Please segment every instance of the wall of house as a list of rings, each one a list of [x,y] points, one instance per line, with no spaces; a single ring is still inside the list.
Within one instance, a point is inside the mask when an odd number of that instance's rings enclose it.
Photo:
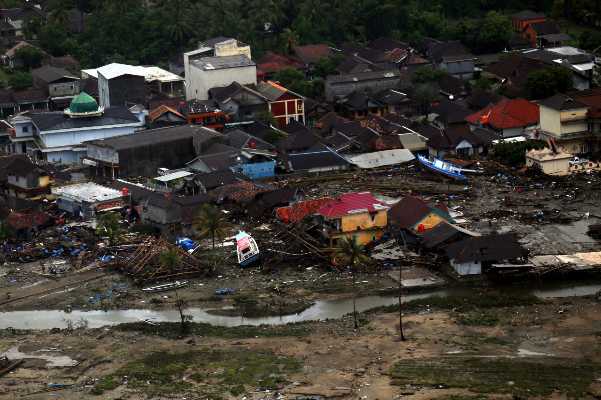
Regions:
[[[455,149],[455,153],[459,155],[466,156],[470,156],[474,154],[477,150],[466,140],[462,140],[456,147]]]
[[[145,104],[146,95],[145,84],[145,78],[141,76],[131,75],[125,75],[108,80],[109,96],[109,104],[104,107],[117,106],[123,106],[128,103]]]
[[[237,40],[233,39],[234,40],[229,40],[221,43],[217,43],[214,48],[215,52],[215,56],[219,56],[220,57],[225,56],[240,55],[244,55],[251,59],[252,59],[250,46],[243,46],[239,47]]]
[[[369,213],[361,213],[348,215],[341,218],[341,232],[349,232],[365,230],[376,228],[387,227],[387,210],[381,210],[372,215]]]
[[[439,67],[447,72],[452,75],[462,79],[472,79],[475,65],[473,60],[463,60],[459,61],[447,62],[442,62]]]
[[[546,107],[542,105],[539,105],[540,126],[543,131],[551,133],[558,136],[562,133],[561,132],[560,113],[553,109]]]
[[[31,173],[26,176],[22,176],[10,175],[7,178],[7,182],[12,185],[16,186],[20,188],[27,189],[37,188],[39,185],[39,176],[35,173]]]
[[[526,159],[526,166],[529,167],[536,166],[544,173],[548,175],[568,175],[570,171],[569,159],[568,158],[557,160],[540,161],[540,160],[533,159],[527,156]]]
[[[39,135],[44,146],[48,148],[65,146],[80,145],[86,141],[108,138],[116,136],[134,134],[136,126],[131,126],[101,127],[91,127],[88,129],[65,131],[42,131]]]
[[[504,129],[501,131],[503,138],[508,138],[513,137],[520,136],[524,134],[524,129],[520,127],[521,128],[516,128]]]
[[[580,109],[563,111],[560,113],[561,129],[561,134],[566,134],[578,132],[583,132],[587,131],[588,127],[587,114],[588,110],[589,109],[585,108]]]
[[[13,121],[13,125],[15,130],[14,138],[18,138],[33,137],[35,129],[32,121],[28,119],[29,120],[17,121]]]
[[[212,70],[203,70],[192,64],[189,69],[189,73],[186,77],[186,99],[189,100],[193,99],[206,100],[209,98],[208,90],[212,88],[217,87],[225,87],[236,81],[243,85],[252,84],[256,85],[257,81],[255,65],[250,66]]]
[[[431,212],[431,213],[424,217],[424,218],[414,225],[413,229],[417,231],[419,230],[420,225],[423,225],[424,230],[428,230],[431,229],[439,224],[445,220],[442,217],[437,214],[433,212]]]
[[[354,239],[357,244],[361,245],[365,245],[377,240],[381,239],[384,234],[384,231],[380,229],[376,230],[360,231],[349,232],[335,235],[332,236],[333,246],[340,240],[344,238]]]
[[[250,163],[244,164],[239,167],[240,172],[251,179],[259,179],[271,177],[275,176],[275,161],[265,161],[267,162],[254,163]]]
[[[452,260],[451,259],[450,264],[458,275],[464,276],[469,275],[478,275],[482,273],[482,268],[480,262],[473,262],[457,263]]]
[[[51,163],[68,165],[73,164],[77,164],[81,163],[82,158],[86,156],[86,151],[61,150],[62,151],[57,151],[47,152],[43,154],[47,162]]]
[[[86,145],[87,148],[86,153],[87,153],[87,157],[92,159],[97,160],[108,163],[117,164],[119,163],[119,153],[111,148],[104,147],[91,144]]]
[[[48,88],[50,97],[54,97],[69,96],[75,95],[79,93],[79,80],[71,80],[73,81],[64,82],[52,83],[48,85]]]

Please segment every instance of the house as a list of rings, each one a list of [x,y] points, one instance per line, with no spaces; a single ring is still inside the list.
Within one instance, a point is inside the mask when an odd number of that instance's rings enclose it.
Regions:
[[[531,24],[544,22],[547,20],[544,13],[535,12],[530,10],[524,10],[519,12],[512,15],[511,18],[512,26],[515,32],[524,32],[527,27]]]
[[[50,187],[51,179],[48,173],[41,168],[37,166],[27,157],[17,156],[17,158],[6,167],[8,196],[21,199],[30,199],[40,195],[50,193]]]
[[[530,168],[535,168],[547,175],[568,175],[570,172],[570,161],[573,157],[571,154],[560,151],[554,151],[549,148],[544,148],[542,149],[532,149],[526,152],[526,166]]]
[[[597,150],[600,146],[597,138],[593,133],[589,131],[588,116],[589,106],[565,94],[558,94],[549,98],[543,100],[539,103],[540,119],[540,133],[538,138],[543,139],[553,139],[562,150],[571,154],[582,154]]]
[[[550,66],[559,66],[567,69],[571,71],[573,83],[573,87],[578,90],[584,90],[589,89],[593,80],[594,72],[596,64],[596,57],[583,50],[570,46],[562,46],[560,47],[552,47],[541,49],[528,50],[521,53],[526,57],[538,60]]]
[[[378,71],[362,72],[354,74],[332,75],[327,77],[325,83],[325,94],[326,100],[331,102],[337,99],[348,95],[354,92],[368,92],[376,93],[383,90],[396,88],[400,81],[400,72],[397,70],[386,70],[382,71]]]
[[[340,113],[345,117],[353,120],[357,120],[365,118],[370,114],[378,115],[382,115],[387,111],[388,107],[383,103],[379,101],[365,92],[357,91],[353,91],[353,92],[336,100],[336,107]]]
[[[100,105],[106,108],[116,105],[125,105],[129,103],[140,104],[146,104],[147,94],[155,93],[170,97],[181,97],[184,93],[184,79],[170,72],[155,66],[135,66],[117,63],[112,63],[96,69],[86,69],[81,71],[83,79],[92,78],[97,79]]]
[[[187,123],[190,124],[201,125],[217,131],[223,131],[225,125],[230,119],[227,112],[221,109],[218,105],[215,100],[208,100],[204,101],[198,100],[189,100],[184,107]]]
[[[524,37],[529,41],[530,45],[534,48],[541,48],[551,46],[561,46],[562,44],[572,39],[568,34],[562,34],[559,26],[556,22],[547,20],[547,21],[531,23],[527,26],[523,33]]]
[[[308,44],[310,45],[296,46],[293,49],[294,53],[297,59],[299,59],[304,65],[305,70],[311,71],[313,68],[320,60],[329,58],[334,54],[332,48],[325,44]]]
[[[167,126],[180,125],[188,123],[188,119],[182,114],[173,108],[169,107],[165,105],[160,105],[160,106],[150,111],[148,117],[149,123],[154,127],[163,127]]]
[[[526,255],[526,251],[522,248],[514,234],[505,234],[499,235],[495,234],[485,236],[475,237],[471,237],[461,241],[450,244],[446,249],[446,253],[452,267],[458,275],[462,276],[471,275],[478,275],[484,273],[495,263],[506,263],[516,261],[520,262]]]
[[[484,141],[477,135],[466,125],[456,125],[443,129],[426,124],[413,126],[422,136],[428,138],[427,145],[430,156],[438,158],[444,158],[448,156],[456,156],[466,158],[476,157],[486,152],[487,149],[492,143]]]
[[[36,46],[26,41],[21,40],[16,43],[16,44],[4,52],[4,53],[1,57],[2,63],[6,66],[10,68],[23,68],[22,61],[16,57],[19,50],[26,47],[30,47],[40,52],[44,57],[49,57],[43,50]]]
[[[322,150],[324,147],[321,143],[320,138],[310,129],[298,123],[294,122],[284,128],[282,131],[286,133],[287,135],[277,142],[276,145],[277,149],[280,154],[287,154],[308,151],[316,149]]]
[[[268,101],[268,109],[276,123],[275,125],[280,128],[288,125],[291,121],[295,121],[304,124],[306,120],[305,115],[304,96],[294,92],[272,81],[260,82],[257,87],[257,92],[261,93]]]
[[[434,125],[443,129],[455,125],[461,125],[465,124],[465,119],[471,112],[463,105],[453,101],[444,98],[432,104],[429,111],[428,120]]]
[[[331,149],[326,147],[324,150],[305,151],[288,154],[287,157],[286,169],[291,172],[298,172],[315,173],[333,171],[344,170],[348,169],[350,165],[348,161],[340,155]]]
[[[258,137],[252,135],[238,128],[234,128],[224,133],[225,139],[228,145],[250,153],[260,154],[275,155],[275,146]]]
[[[278,72],[288,69],[301,70],[304,68],[304,64],[297,59],[287,56],[268,51],[257,62],[257,79],[265,81],[270,79]]]
[[[177,196],[170,193],[159,193],[153,192],[149,196],[140,201],[141,209],[140,215],[142,222],[147,223],[161,225],[179,225],[184,224],[188,225],[192,223],[197,213],[200,206],[211,202],[211,198],[205,194],[200,194],[192,196]]]
[[[34,87],[45,90],[52,104],[52,109],[62,109],[67,106],[71,101],[80,91],[80,78],[62,68],[52,67],[54,66],[46,65],[31,71]]]
[[[209,99],[209,89],[216,88],[226,87],[237,81],[240,85],[256,85],[257,79],[256,64],[244,54],[218,57],[205,57],[189,60],[186,71],[186,99],[190,100],[194,99],[203,100]]]
[[[217,104],[218,109],[227,114],[229,120],[234,122],[251,121],[265,118],[269,110],[268,99],[262,94],[254,89],[235,81],[224,87],[214,87],[209,90],[209,95],[213,101]]]
[[[484,68],[484,72],[496,79],[500,84],[505,96],[514,98],[519,97],[524,97],[528,95],[527,84],[528,78],[531,73],[547,67],[546,63],[541,60],[528,57],[524,54],[520,53],[513,53],[490,65]]]
[[[454,222],[448,213],[448,209],[443,204],[438,204],[431,206],[423,200],[417,197],[411,196],[406,196],[391,207],[388,211],[388,224],[398,229],[402,229],[414,232],[423,232],[433,228],[443,222]]]
[[[120,136],[85,142],[86,156],[83,163],[91,167],[90,171],[94,176],[115,179],[121,177],[154,175],[159,168],[173,169],[182,167],[187,162],[195,158],[204,149],[223,138],[219,133],[200,126],[183,125],[146,130],[132,135]]]
[[[53,187],[52,192],[57,198],[57,205],[59,209],[68,213],[76,217],[81,217],[85,219],[90,219],[95,217],[97,213],[122,209],[127,205],[122,192],[117,190],[90,182],[77,184],[60,187]]]
[[[587,115],[588,123],[588,130],[595,135],[601,135],[601,88],[594,88],[594,89],[575,91],[568,94],[577,101],[588,106],[588,111]]]
[[[425,231],[419,235],[420,244],[427,250],[436,250],[440,251],[450,244],[470,237],[481,236],[474,232],[461,228],[456,225],[443,221],[431,229]]]
[[[344,194],[320,207],[317,213],[317,218],[321,224],[321,233],[328,242],[330,247],[339,246],[339,241],[346,238],[353,239],[357,244],[364,245],[380,239],[383,235],[388,223],[387,212],[389,208],[387,204],[377,199],[369,192],[361,192]]]
[[[482,126],[487,127],[499,133],[504,138],[519,136],[525,136],[530,137],[533,131],[538,128],[539,120],[539,105],[524,99],[504,99],[499,102],[484,108],[477,112],[469,115],[464,119],[473,127],[478,127]]]
[[[91,97],[83,91],[71,101],[70,107],[61,112],[34,112],[13,118],[11,122],[14,128],[10,138],[12,144],[17,145],[17,152],[21,153],[23,149],[40,159],[51,163],[64,164],[77,164],[86,154],[86,148],[84,142],[92,140],[132,134],[144,124],[127,107],[112,107],[104,109]]]
[[[222,186],[232,184],[237,182],[241,180],[239,175],[228,169],[227,170],[217,171],[212,172],[208,173],[200,173],[194,176],[194,181],[197,185],[201,193],[206,193],[212,190]]]
[[[434,40],[428,48],[426,54],[435,67],[442,70],[455,77],[466,80],[473,79],[475,70],[475,62],[476,58],[460,41],[451,41],[443,42]]]
[[[411,109],[410,105],[412,101],[407,94],[399,90],[395,89],[386,89],[381,91],[374,94],[373,97],[375,100],[384,105],[385,109],[383,114],[402,114],[407,113]]]

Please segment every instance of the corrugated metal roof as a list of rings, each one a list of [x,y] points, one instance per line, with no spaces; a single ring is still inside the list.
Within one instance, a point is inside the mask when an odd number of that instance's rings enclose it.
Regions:
[[[397,149],[393,150],[387,150],[350,156],[347,157],[347,160],[352,163],[363,169],[374,168],[391,165],[399,164],[411,161],[415,159],[411,151],[404,149]]]

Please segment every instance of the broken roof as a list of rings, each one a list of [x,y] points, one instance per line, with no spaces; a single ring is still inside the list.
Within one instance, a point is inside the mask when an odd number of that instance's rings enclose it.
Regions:
[[[446,210],[439,207],[431,207],[423,200],[417,197],[411,196],[406,196],[390,208],[388,212],[388,223],[404,229],[411,229],[419,222],[428,215],[433,212],[449,220],[451,219]]]
[[[183,120],[184,121],[186,120],[185,116],[176,110],[168,106],[164,105],[161,105],[149,112],[149,120],[152,122],[164,115],[170,113]]]
[[[449,245],[446,249],[447,256],[456,263],[473,262],[488,262],[517,259],[525,256],[526,252],[518,242],[515,234],[507,233],[509,234],[483,236],[479,237],[472,237]]]
[[[342,195],[330,202],[322,206],[317,213],[322,216],[328,218],[340,218],[344,216],[362,213],[374,213],[380,211],[386,210],[390,207],[383,202],[377,199],[369,192],[361,192],[357,193],[347,193]]]
[[[122,197],[122,193],[120,191],[104,186],[99,185],[92,182],[88,182],[84,183],[76,184],[60,187],[52,188],[52,193],[65,198],[78,202],[96,203],[97,202],[118,199]]]

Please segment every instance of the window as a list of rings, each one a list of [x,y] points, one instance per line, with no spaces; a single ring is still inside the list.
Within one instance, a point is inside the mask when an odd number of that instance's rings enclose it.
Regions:
[[[22,132],[24,133],[28,133],[29,131],[29,127],[27,126],[23,126],[22,128]]]

